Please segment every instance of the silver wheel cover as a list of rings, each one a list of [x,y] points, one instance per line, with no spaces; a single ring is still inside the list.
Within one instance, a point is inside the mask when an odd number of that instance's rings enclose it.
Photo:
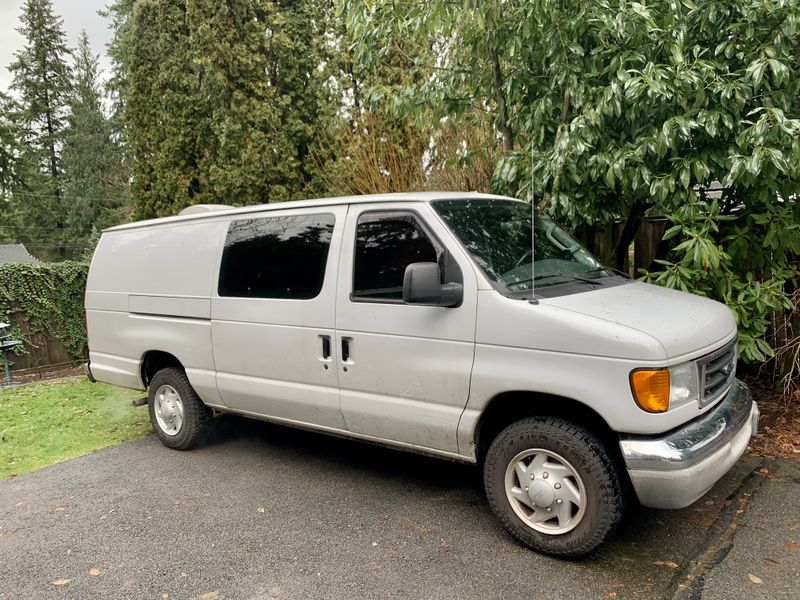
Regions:
[[[174,436],[181,432],[184,420],[184,406],[179,394],[171,385],[164,384],[157,389],[154,396],[154,413],[158,426],[163,433],[169,436]]]
[[[586,489],[582,480],[575,468],[566,459],[554,452],[544,449],[536,448],[520,452],[510,461],[505,474],[505,489],[507,498],[516,515],[528,526],[540,533],[551,535],[561,535],[574,529],[584,517],[587,501]]]

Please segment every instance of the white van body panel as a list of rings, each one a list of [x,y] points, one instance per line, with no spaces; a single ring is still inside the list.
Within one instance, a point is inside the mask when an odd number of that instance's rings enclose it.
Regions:
[[[476,340],[480,344],[609,358],[634,358],[647,365],[667,358],[664,348],[658,339],[645,332],[560,307],[559,302],[562,298],[542,298],[537,305],[503,296],[494,290],[482,290],[479,294],[478,326]],[[598,290],[575,295],[589,299],[603,290]],[[612,289],[628,289],[633,284],[629,283]]]
[[[221,404],[216,382],[210,319],[210,306],[216,266],[227,228],[227,221],[207,221],[165,224],[125,231],[108,231],[103,234],[94,255],[88,276],[85,303],[92,372],[98,380],[136,389],[145,389],[141,376],[142,359],[147,351],[156,350],[170,353],[181,361],[193,386],[209,406]]]
[[[577,294],[549,299],[545,303],[593,318],[629,328],[656,339],[663,346],[664,358],[677,362],[696,352],[717,347],[731,338],[736,329],[735,316],[725,305],[709,299],[671,289],[636,281],[627,285],[596,290],[588,294]],[[636,344],[630,344],[628,353],[635,352]],[[594,349],[605,353],[603,347]]]
[[[333,215],[335,219],[333,234],[328,252],[326,269],[321,291],[315,298],[307,300],[221,297],[215,288],[211,304],[211,322],[218,387],[225,406],[242,413],[263,415],[288,421],[344,430],[345,426],[339,403],[339,377],[332,358],[322,358],[322,336],[330,336],[332,347],[335,334],[336,288],[340,251],[347,210],[347,206],[329,206],[302,210],[281,210],[279,216],[312,215]],[[248,220],[277,215],[273,211],[245,215]]]
[[[567,296],[541,299],[537,305],[505,297],[493,290],[481,290],[479,294],[475,356],[469,401],[459,426],[459,449],[466,454],[474,448],[476,428],[482,415],[493,399],[508,392],[533,392],[542,395],[542,402],[559,401],[544,396],[555,396],[579,401],[602,417],[611,430],[621,433],[651,434],[670,430],[709,411],[713,406],[698,407],[697,403],[690,403],[660,414],[645,413],[632,404],[629,375],[633,369],[650,367],[657,368],[702,356],[735,338],[735,323],[728,323],[723,338],[717,338],[720,327],[709,332],[689,321],[684,335],[699,338],[707,331],[702,343],[676,361],[667,352],[661,339],[655,337],[641,327],[648,307],[667,303],[673,290],[666,290],[667,301],[658,297],[662,288],[632,282],[621,286]],[[627,290],[634,290],[640,286],[644,287],[648,301],[637,315],[628,305],[616,321],[588,314],[595,298],[603,295],[624,298]],[[726,321],[730,313],[718,304],[699,297],[679,293],[684,310],[694,301],[713,315],[720,321]],[[672,328],[681,331],[683,321],[673,315]],[[611,300],[599,303],[609,313]],[[564,307],[584,306],[582,313]],[[584,298],[582,304],[575,298]]]
[[[394,203],[351,206],[344,238],[350,241],[343,246],[337,300],[337,346],[341,388],[341,407],[349,431],[450,453],[458,453],[457,424],[467,402],[474,351],[477,298],[476,274],[470,260],[451,240],[449,231],[433,217],[430,206],[420,203]],[[459,266],[463,277],[464,299],[461,305],[453,308],[351,300],[353,288],[354,238],[359,215],[378,212],[409,212],[416,216],[449,251]],[[351,357],[345,363],[341,359],[342,338],[349,338]]]

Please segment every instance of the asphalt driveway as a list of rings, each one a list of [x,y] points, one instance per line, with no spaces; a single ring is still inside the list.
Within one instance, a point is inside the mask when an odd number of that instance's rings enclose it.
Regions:
[[[476,468],[226,416],[217,428],[216,438],[197,451],[185,453],[167,450],[153,436],[0,482],[0,598],[203,598],[629,598],[800,598],[800,464],[747,457],[704,499],[686,510],[665,512],[634,508],[614,539],[586,561],[571,563],[544,557],[522,548],[504,532],[487,508]]]

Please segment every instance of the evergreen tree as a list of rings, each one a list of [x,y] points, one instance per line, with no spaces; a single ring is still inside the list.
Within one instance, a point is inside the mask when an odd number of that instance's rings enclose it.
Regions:
[[[132,194],[137,204],[137,215],[143,218],[173,214],[181,207],[203,201],[197,167],[198,159],[197,131],[206,117],[202,100],[197,93],[197,77],[188,58],[188,31],[185,0],[145,0],[135,4],[132,15],[134,33],[128,59],[130,63],[125,111],[126,127],[134,160],[133,169]]]
[[[204,158],[200,166],[203,185],[220,201],[244,204],[281,201],[299,196],[313,178],[314,167],[308,148],[330,117],[332,106],[325,84],[326,72],[320,67],[328,61],[324,40],[331,10],[323,3],[304,0],[288,2],[256,2],[222,5],[212,0],[190,1],[189,19],[191,24],[190,44],[193,64],[198,65],[198,80],[201,96],[208,99],[208,115]]]
[[[118,223],[123,219],[121,212],[123,193],[115,183],[115,175],[121,167],[120,151],[112,136],[111,125],[103,110],[98,68],[98,59],[91,51],[86,33],[82,32],[75,52],[73,85],[69,101],[69,112],[63,152],[63,173],[65,196],[70,200],[67,204],[65,228],[69,238],[74,246],[72,255],[78,256],[93,232]]]
[[[23,6],[19,31],[26,40],[24,48],[17,52],[9,68],[13,76],[12,88],[17,92],[19,109],[13,113],[20,135],[21,152],[18,163],[19,183],[12,192],[13,213],[18,224],[20,241],[26,242],[37,255],[53,258],[65,258],[71,245],[64,233],[64,201],[61,158],[65,130],[68,98],[70,87],[70,69],[67,62],[70,52],[66,45],[61,19],[54,14],[50,0],[26,0]]]
[[[327,40],[331,4],[309,0],[281,1],[254,0],[221,3],[208,0],[118,0],[108,11],[116,30],[110,53],[115,63],[114,85],[119,89],[118,103],[124,116],[126,137],[132,157],[132,190],[139,218],[173,214],[186,205],[203,202],[222,202],[240,205],[297,198],[314,178],[315,166],[308,149],[336,109],[326,84]]]
[[[16,171],[16,160],[19,150],[18,137],[15,124],[12,118],[14,110],[14,101],[8,96],[0,92],[0,243],[5,243],[13,240],[15,229],[11,217],[11,208],[10,195],[13,185],[17,182]]]
[[[8,200],[8,194],[12,185],[16,179],[15,170],[15,159],[19,150],[18,135],[15,122],[12,117],[15,110],[13,99],[0,91],[0,200]]]

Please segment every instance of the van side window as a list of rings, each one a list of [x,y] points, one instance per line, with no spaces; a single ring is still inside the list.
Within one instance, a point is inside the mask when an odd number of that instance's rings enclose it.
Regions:
[[[401,212],[384,212],[382,213],[365,213],[360,216],[357,224],[353,282],[353,299],[402,301],[402,290],[405,271],[409,264],[417,262],[441,262],[443,251],[429,236],[423,229],[414,214]]]
[[[267,217],[234,221],[230,225],[222,257],[218,290],[220,296],[290,299],[312,299],[321,292],[335,219],[333,214],[304,215]]]

